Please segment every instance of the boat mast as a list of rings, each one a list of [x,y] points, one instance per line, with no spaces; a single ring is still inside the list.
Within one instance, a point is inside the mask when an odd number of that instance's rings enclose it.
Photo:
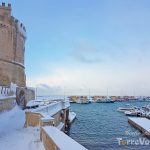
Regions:
[[[107,89],[107,100],[108,98],[108,87]]]
[[[65,93],[66,95],[65,90],[65,86],[64,89],[64,101],[65,99]]]
[[[89,87],[89,100],[90,98],[90,92],[91,92]]]

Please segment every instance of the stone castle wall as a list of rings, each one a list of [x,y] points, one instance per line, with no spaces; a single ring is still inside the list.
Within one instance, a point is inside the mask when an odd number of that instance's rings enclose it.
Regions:
[[[19,21],[13,17],[11,15],[11,6],[9,3],[6,7],[4,3],[2,3],[2,4],[0,7],[0,85],[4,85],[6,86],[10,84],[12,82],[18,85],[19,86],[25,86],[26,80],[24,68],[24,56],[25,48],[26,32],[25,28],[22,23],[19,23]]]

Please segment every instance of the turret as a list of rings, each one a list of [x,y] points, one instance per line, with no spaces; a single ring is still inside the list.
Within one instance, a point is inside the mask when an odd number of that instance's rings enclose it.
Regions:
[[[12,16],[11,15],[11,10],[12,12],[11,5],[11,4],[5,5],[7,4],[4,3],[0,4],[0,80],[3,84],[4,85],[9,85],[11,82],[16,84],[19,86],[25,86],[25,73],[24,68],[25,70],[24,63],[24,56],[25,46],[26,34],[26,30],[23,24],[18,20]]]
[[[11,4],[8,4],[6,7],[5,3],[2,3],[0,6],[0,16],[5,16],[9,18],[11,17]]]

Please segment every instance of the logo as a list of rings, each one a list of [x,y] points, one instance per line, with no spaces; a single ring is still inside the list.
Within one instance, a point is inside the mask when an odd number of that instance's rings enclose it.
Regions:
[[[150,140],[149,140],[145,138],[131,139],[129,139],[117,138],[118,144],[121,145],[150,145]]]

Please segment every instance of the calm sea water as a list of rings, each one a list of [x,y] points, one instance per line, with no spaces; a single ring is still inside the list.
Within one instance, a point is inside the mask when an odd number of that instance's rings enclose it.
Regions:
[[[122,138],[125,140],[137,140],[140,138],[145,138],[144,136],[129,124],[128,125],[127,117],[123,113],[119,112],[116,111],[118,107],[124,107],[128,104],[131,104],[135,106],[143,106],[149,103],[145,102],[117,102],[115,103],[102,103],[80,104],[71,104],[71,111],[73,111],[77,114],[77,118],[71,126],[69,133],[68,132],[69,136],[90,150],[106,150],[104,149],[117,150],[115,149],[122,150],[128,149],[137,150],[148,150],[150,149],[150,145],[148,146],[140,146],[142,145],[134,146],[130,145],[126,146],[120,145],[119,146],[117,138]]]

